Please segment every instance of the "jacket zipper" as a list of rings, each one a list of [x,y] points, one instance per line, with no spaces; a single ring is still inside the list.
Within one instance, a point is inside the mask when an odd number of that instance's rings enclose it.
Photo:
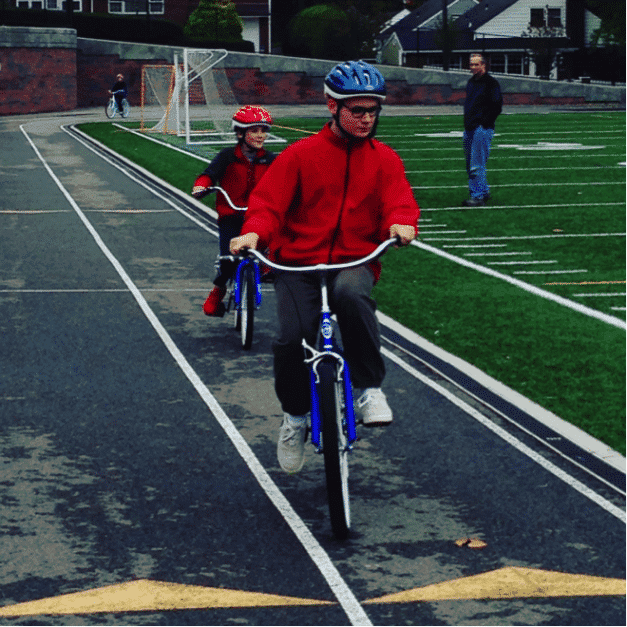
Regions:
[[[345,207],[349,181],[350,160],[352,149],[352,145],[349,140],[347,146],[346,167],[344,181],[344,187],[340,211],[337,223],[331,239],[331,246],[330,244],[327,263],[331,264],[332,258],[333,250],[339,231]]]

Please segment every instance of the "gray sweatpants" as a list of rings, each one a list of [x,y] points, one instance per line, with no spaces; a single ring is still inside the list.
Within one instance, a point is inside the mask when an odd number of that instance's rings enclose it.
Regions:
[[[300,273],[278,272],[274,283],[277,300],[277,309],[280,328],[278,339],[273,343],[275,384],[276,393],[284,411],[293,415],[302,415],[310,410],[309,369],[304,363],[303,337],[310,346],[317,347],[321,303],[318,273]],[[328,281],[330,308],[336,314],[341,334],[344,356],[349,365],[353,386],[357,388],[380,387],[385,375],[385,366],[380,351],[380,336],[378,322],[375,315],[376,303],[370,296],[374,281],[373,273],[366,265],[356,268],[330,273]]]

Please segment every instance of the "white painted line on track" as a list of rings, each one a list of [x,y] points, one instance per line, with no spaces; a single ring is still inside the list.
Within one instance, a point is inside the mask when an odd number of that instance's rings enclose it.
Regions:
[[[500,273],[493,269],[482,266],[468,260],[458,257],[447,252],[421,242],[415,240],[411,243],[418,248],[442,257],[466,267],[509,283],[528,292],[549,300],[590,317],[595,318],[623,330],[627,329],[626,323],[618,318],[603,313],[547,291],[519,280],[513,277]]]
[[[573,270],[547,270],[525,271],[514,271],[514,275],[533,275],[556,274],[567,274],[586,273],[589,271],[586,269],[575,269]]]
[[[616,506],[552,463],[487,418],[477,410],[460,399],[452,393],[429,378],[423,375],[389,350],[382,348],[383,354],[396,364],[426,385],[430,387],[509,444],[589,499],[623,522],[627,522],[627,517],[624,510]]]
[[[155,191],[131,172],[124,169],[115,161],[104,154],[110,152],[108,148],[101,143],[90,137],[90,141],[99,146],[103,152],[97,152],[90,143],[78,137],[71,135],[65,126],[60,127],[67,134],[114,167],[122,172],[132,180],[155,195]],[[219,233],[200,220],[186,212],[182,211],[180,207],[164,196],[160,195],[161,199],[202,228],[219,238]],[[154,175],[121,155],[117,155],[118,159],[127,164],[131,168],[135,169],[154,179]],[[191,201],[195,203],[201,210],[217,220],[217,213],[211,209],[190,196]],[[162,185],[170,189],[177,194],[181,192],[165,182],[161,181]],[[77,134],[84,135],[80,130],[74,129]]]
[[[135,284],[101,238],[77,204],[47,163],[23,127],[19,127],[49,174],[83,223],[105,256],[113,266],[137,302],[139,306],[178,365],[201,397],[229,438],[259,484],[290,527],[324,577],[347,616],[352,625],[373,625],[367,615],[327,554],[278,488],[237,429],[177,346],[150,307]]]
[[[532,252],[524,251],[513,251],[511,252],[488,252],[468,253],[464,253],[464,257],[486,257],[507,256],[528,255],[532,255]]]

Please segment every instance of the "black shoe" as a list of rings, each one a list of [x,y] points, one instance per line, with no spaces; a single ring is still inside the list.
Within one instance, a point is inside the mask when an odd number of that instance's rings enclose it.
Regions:
[[[462,206],[471,207],[475,207],[484,206],[485,204],[485,198],[469,198],[471,199],[467,199],[462,202]]]

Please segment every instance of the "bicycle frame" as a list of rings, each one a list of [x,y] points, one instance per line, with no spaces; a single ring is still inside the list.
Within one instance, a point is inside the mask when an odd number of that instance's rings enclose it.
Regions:
[[[311,440],[317,452],[322,453],[321,436],[320,405],[316,390],[316,385],[319,381],[317,369],[322,360],[333,360],[336,364],[336,371],[337,383],[342,382],[345,400],[345,414],[344,425],[347,441],[348,450],[352,450],[352,445],[357,439],[356,424],[353,403],[352,387],[348,365],[338,350],[335,341],[328,296],[327,275],[328,271],[346,269],[363,265],[377,258],[391,245],[400,243],[398,238],[390,238],[378,246],[374,251],[364,258],[351,262],[339,264],[319,264],[312,266],[305,266],[293,267],[274,263],[256,250],[248,249],[248,254],[274,269],[281,271],[302,272],[318,271],[320,276],[321,298],[321,308],[320,331],[322,342],[322,352],[308,345],[303,339],[303,347],[310,356],[305,358],[305,363],[309,364],[310,372],[311,404]]]
[[[353,403],[352,384],[348,364],[338,351],[335,340],[328,297],[327,277],[326,272],[320,272],[321,296],[321,312],[320,331],[323,351],[319,351],[308,345],[303,338],[302,347],[312,356],[303,360],[310,366],[311,414],[311,441],[317,453],[322,453],[321,432],[322,427],[320,405],[316,385],[319,381],[317,369],[322,360],[330,360],[336,362],[336,372],[337,382],[343,384],[345,404],[344,427],[347,439],[347,450],[352,450],[352,445],[357,439],[357,434]]]

